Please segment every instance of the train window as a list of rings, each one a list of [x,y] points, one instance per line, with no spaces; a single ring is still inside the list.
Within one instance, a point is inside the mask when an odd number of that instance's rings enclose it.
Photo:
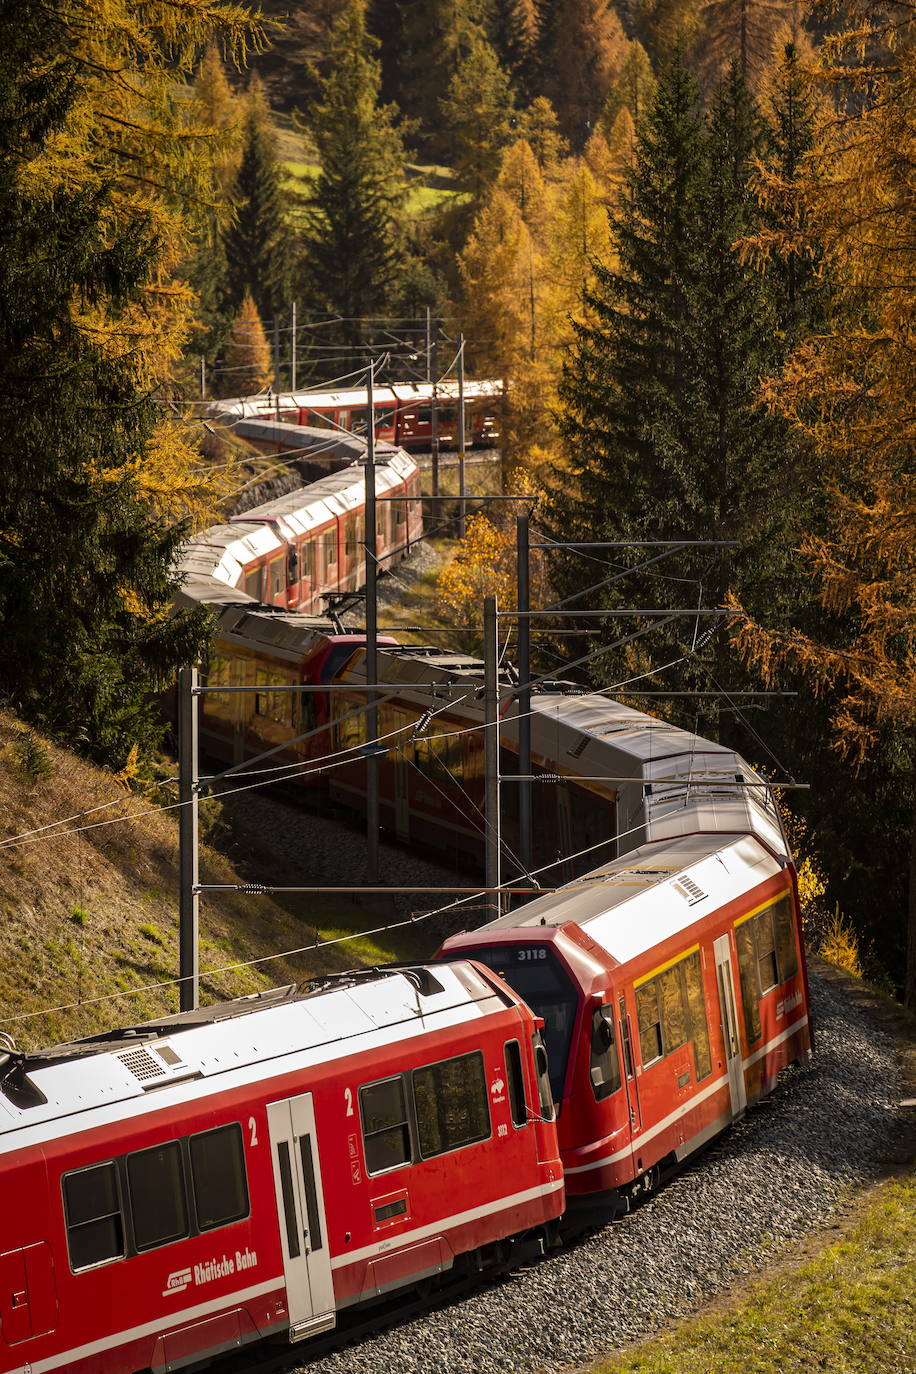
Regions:
[[[475,1051],[469,1054],[442,1061],[414,1071],[412,1077],[420,1153],[427,1158],[460,1148],[490,1136],[488,1097],[482,1052]]]
[[[695,952],[682,962],[689,1017],[691,1038],[694,1049],[696,1080],[701,1081],[711,1073],[712,1067],[709,1034],[701,963],[699,951]]]
[[[313,580],[315,573],[315,550],[314,543],[304,539],[300,543],[299,547],[300,565],[300,572],[302,580]]]
[[[197,1225],[203,1231],[236,1221],[248,1215],[249,1203],[241,1129],[237,1122],[227,1126],[190,1137],[189,1151]]]
[[[552,1082],[548,1060],[548,1054],[539,1031],[531,1037],[537,1078],[541,1118],[545,1121],[552,1121],[554,1117],[554,1100],[551,1086]]]
[[[690,1042],[693,1046],[697,1080],[706,1077],[711,1070],[709,1038],[699,950],[695,950],[670,967],[661,971],[635,988],[642,1065],[653,1062]]]
[[[232,685],[232,665],[230,660],[215,655],[210,659],[206,679],[207,688],[212,688]],[[202,699],[205,712],[226,715],[231,709],[232,698],[229,694],[208,689]]]
[[[351,515],[347,520],[345,526],[345,554],[348,560],[352,560],[356,557],[357,549],[357,541],[356,518]]]
[[[255,714],[280,724],[291,724],[292,718],[293,694],[288,692],[279,692],[267,690],[258,690],[255,694]],[[285,685],[283,679],[273,676],[265,670],[257,669],[255,681],[258,689],[263,689],[279,685]]]
[[[329,572],[332,567],[336,567],[337,559],[337,540],[336,531],[332,530],[327,532],[323,535],[323,548],[325,568]]]
[[[514,1126],[519,1129],[527,1124],[527,1112],[520,1047],[518,1042],[514,1040],[505,1044],[505,1067],[511,1118]]]
[[[62,1180],[70,1264],[74,1271],[125,1257],[125,1235],[116,1164],[112,1161],[65,1175]]]
[[[465,956],[478,961],[499,974],[544,1022],[543,1036],[549,1063],[550,1087],[554,1101],[559,1102],[562,1096],[570,1045],[578,1006],[577,989],[551,948],[544,944],[503,946],[489,945],[467,951]]]
[[[176,1141],[167,1144],[125,1156],[135,1247],[140,1251],[169,1243],[189,1235],[188,1212],[183,1164],[180,1144]]]
[[[780,982],[784,982],[798,973],[798,961],[791,901],[788,895],[778,900],[772,908]]]
[[[366,718],[364,708],[365,703],[355,698],[348,698],[340,693],[334,705],[335,712],[340,718],[336,725],[337,748],[341,750],[357,748],[367,743]]]
[[[399,501],[394,505],[396,525],[400,534],[400,528],[405,524],[407,517],[406,501]]]
[[[293,586],[299,581],[299,557],[297,549],[293,544],[288,548],[287,555],[287,567],[286,572],[288,585]]]
[[[757,1041],[761,1034],[759,1003],[761,996],[795,975],[799,971],[791,897],[786,894],[774,903],[736,924],[735,931],[745,1024],[749,1042]]]
[[[736,926],[735,931],[742,1001],[746,1035],[749,1043],[754,1043],[761,1037],[762,1029],[759,1008],[760,993],[757,970],[752,923],[749,919]]]
[[[621,1086],[620,1067],[613,1021],[613,1006],[605,1005],[595,1010],[592,1019],[590,1058],[590,1076],[595,1099],[601,1101],[616,1092]]]
[[[371,1175],[412,1163],[412,1148],[403,1079],[398,1077],[360,1087],[360,1105],[366,1166]]]
[[[635,988],[637,1016],[639,1031],[641,1060],[644,1066],[662,1057],[664,1051],[662,1031],[661,1014],[659,1009],[656,983],[654,979]]]
[[[262,570],[258,568],[248,572],[245,576],[245,582],[244,587],[245,593],[260,602],[261,598],[262,576]]]

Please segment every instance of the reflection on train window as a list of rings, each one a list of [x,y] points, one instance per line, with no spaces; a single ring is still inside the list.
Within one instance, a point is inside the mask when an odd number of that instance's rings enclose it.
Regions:
[[[336,726],[337,748],[341,750],[358,748],[367,742],[365,706],[364,701],[338,694],[333,709],[339,718]]]
[[[699,1082],[711,1072],[711,1057],[700,954],[697,948],[673,964],[635,985],[636,1006],[642,1064],[646,1066],[690,1042],[693,1047],[695,1074]]]
[[[206,684],[209,689],[232,685],[232,665],[230,660],[214,654],[210,660],[206,677]],[[232,698],[229,694],[208,689],[203,698],[205,711],[224,716],[231,712]]]
[[[249,1207],[242,1137],[239,1123],[233,1124],[190,1137],[189,1151],[197,1224],[200,1230],[208,1230],[243,1218],[248,1215]]]
[[[544,1022],[543,1037],[548,1059],[550,1086],[554,1102],[559,1103],[561,1099],[569,1051],[578,1003],[576,987],[550,947],[544,944],[529,945],[487,946],[467,951],[466,957],[476,960],[498,973]]]
[[[165,1244],[188,1236],[189,1232],[186,1192],[180,1145],[174,1142],[127,1156],[126,1164],[134,1242],[138,1251]]]
[[[451,777],[460,782],[463,776],[464,757],[462,735],[448,725],[441,734],[435,725],[426,726],[427,736],[414,742],[414,761],[420,771],[440,783],[449,783]]]
[[[70,1263],[74,1271],[123,1257],[125,1253],[124,1228],[116,1165],[112,1161],[62,1176],[63,1191]]]
[[[300,576],[302,580],[313,580],[315,573],[315,547],[312,541],[305,539],[300,542],[299,549],[299,562]]]
[[[412,1154],[410,1130],[407,1112],[403,1078],[397,1077],[360,1087],[360,1105],[367,1172],[373,1174],[389,1170],[411,1162]]]
[[[512,1122],[515,1127],[519,1128],[527,1124],[527,1112],[523,1072],[520,1047],[518,1041],[512,1040],[505,1044],[505,1065],[508,1095]]]
[[[271,601],[286,592],[286,559],[284,555],[271,560],[269,564],[269,596]]]
[[[255,715],[282,724],[288,725],[292,723],[293,693],[283,692],[264,690],[273,686],[285,685],[284,679],[271,674],[264,669],[257,669],[255,682],[258,689],[255,694]]]
[[[475,1051],[469,1054],[448,1059],[413,1071],[412,1078],[420,1154],[426,1158],[449,1152],[487,1138],[490,1134],[488,1098],[482,1052]]]
[[[735,931],[745,1025],[749,1043],[758,1040],[762,1032],[759,1010],[759,999],[766,993],[795,975],[799,970],[791,898],[787,893],[763,910],[738,922]]]
[[[595,1099],[601,1101],[615,1093],[621,1086],[621,1074],[614,1025],[612,1005],[604,1005],[593,1012],[590,1054],[590,1076]]]

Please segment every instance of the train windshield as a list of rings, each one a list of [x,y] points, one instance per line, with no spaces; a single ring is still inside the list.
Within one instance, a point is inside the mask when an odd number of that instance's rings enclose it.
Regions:
[[[553,951],[546,944],[518,945],[491,945],[476,949],[461,949],[461,955],[479,962],[499,974],[544,1022],[542,1036],[547,1053],[551,1090],[555,1103],[560,1103],[578,1001],[576,987]]]

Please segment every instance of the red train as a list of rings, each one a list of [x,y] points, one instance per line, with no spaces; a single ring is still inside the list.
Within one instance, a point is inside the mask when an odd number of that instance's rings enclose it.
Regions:
[[[481,928],[447,940],[442,955],[473,959],[500,973],[543,1020],[569,1204],[604,1202],[619,1213],[772,1089],[780,1069],[811,1057],[809,1002],[794,869],[753,835],[698,833],[643,846],[555,893],[541,897]]]
[[[366,388],[333,391],[281,393],[213,401],[212,413],[229,418],[256,418],[275,419],[296,425],[334,429],[365,435],[369,421]],[[431,383],[394,383],[374,387],[375,432],[378,438],[411,450],[430,450],[433,436],[432,389]],[[465,415],[467,447],[493,447],[500,438],[498,414],[502,391],[501,383],[494,381],[472,381],[465,383]],[[436,414],[439,443],[442,448],[458,447],[458,384],[447,380],[437,385]]]
[[[563,1203],[563,1179],[537,1022],[523,1002],[492,973],[461,960],[449,964],[369,970],[171,1017],[30,1056],[5,1050],[0,1068],[0,1145],[4,1186],[3,1248],[0,1254],[0,1372],[38,1374],[65,1369],[84,1374],[162,1374],[267,1337],[293,1342],[335,1326],[338,1311],[518,1246],[552,1242]]]
[[[308,612],[323,610],[328,595],[358,589],[365,581],[365,485],[360,465],[352,464],[307,486],[234,517],[225,525],[213,527],[186,549],[181,568],[194,599],[236,587],[255,602]],[[408,455],[387,445],[379,445],[376,467],[376,551],[383,572],[405,557],[424,534],[418,465]]]

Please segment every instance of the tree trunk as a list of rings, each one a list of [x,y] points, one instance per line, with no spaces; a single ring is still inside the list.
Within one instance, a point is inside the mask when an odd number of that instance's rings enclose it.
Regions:
[[[916,1012],[916,741],[914,741],[913,758],[913,812],[911,832],[910,862],[907,919],[907,938],[906,971],[904,993],[904,1005],[911,1011]]]

